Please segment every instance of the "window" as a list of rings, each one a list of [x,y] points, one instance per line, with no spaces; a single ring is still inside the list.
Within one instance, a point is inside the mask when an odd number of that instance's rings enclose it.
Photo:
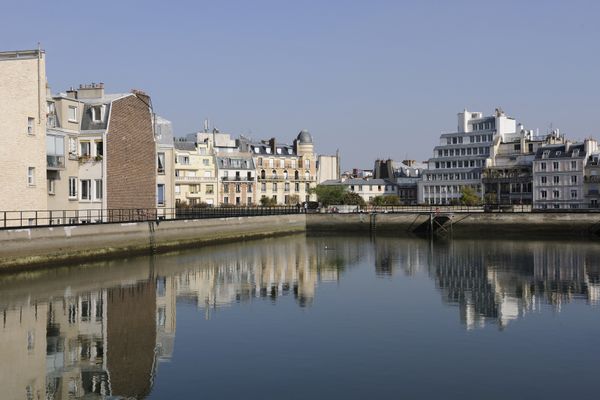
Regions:
[[[69,139],[69,157],[72,158],[76,158],[77,156],[77,141],[75,138],[71,137]]]
[[[295,190],[297,192],[301,191],[300,190],[300,185],[299,183],[295,183],[294,191]]]
[[[577,197],[577,190],[571,190],[571,197],[572,199],[576,199]]]
[[[247,188],[247,192],[250,193],[254,192],[253,191],[253,186],[250,182],[250,184],[248,184]]]
[[[77,197],[77,178],[75,177],[69,177],[69,193],[68,195],[70,199],[78,198]]]
[[[223,199],[223,204],[229,204],[229,200],[228,196],[225,196]]]
[[[284,190],[285,192],[289,192],[290,188],[290,186],[288,182],[287,181],[284,185]]]
[[[98,157],[102,157],[103,155],[103,142],[101,141],[97,141],[95,142],[96,152],[96,156]]]
[[[546,164],[547,163],[543,162],[541,163],[540,164],[540,168],[542,171],[546,171]]]
[[[80,142],[80,156],[83,157],[89,157],[91,154],[91,143],[88,141],[83,141],[85,142]]]
[[[305,169],[310,169],[310,160],[306,160],[304,161],[305,167]]]
[[[158,174],[164,174],[165,172],[165,154],[164,152],[161,152],[157,153],[157,170]]]
[[[223,191],[226,193],[230,192],[229,191],[229,185],[228,183],[224,183],[223,186]]]
[[[205,159],[207,158],[203,159],[203,165],[205,166],[209,166],[209,159]]]
[[[557,171],[558,169],[559,171],[559,162],[553,162],[553,170]]]
[[[55,194],[55,179],[49,179],[47,180],[48,186],[48,194],[53,195]]]
[[[285,160],[283,159],[281,159],[279,163],[279,168],[285,168]]]
[[[262,157],[259,157],[257,161],[258,166],[263,166],[263,161]]]
[[[560,196],[560,192],[558,190],[554,190],[553,193],[553,197],[554,199],[558,199]]]
[[[559,184],[560,182],[560,177],[558,176],[554,176],[553,179],[553,183],[555,184]]]
[[[175,185],[175,194],[180,194],[181,192],[181,185]]]
[[[165,204],[165,185],[163,184],[158,184],[157,187],[157,204],[160,206],[164,206]]]
[[[35,186],[35,167],[28,167],[28,171],[27,178],[28,186]]]
[[[273,191],[277,191],[277,184],[278,183],[274,182],[272,188]]]
[[[546,199],[547,197],[547,192],[546,190],[542,190],[541,192],[540,190],[540,196],[542,199]]]
[[[541,179],[541,184],[547,184],[547,178],[546,176],[542,176]]]
[[[213,194],[214,192],[214,185],[210,184],[207,184],[206,187],[206,194]]]
[[[81,189],[80,193],[81,193],[80,199],[83,200],[91,200],[91,180],[87,179],[83,179],[81,180],[80,181],[81,185]]]
[[[235,188],[235,192],[237,193],[241,193],[241,186],[240,184],[236,184]]]
[[[97,179],[96,181],[95,179],[95,199],[97,200],[101,200],[103,197],[103,188],[102,181],[101,179]]]
[[[571,168],[572,170],[576,170],[577,168],[577,161],[571,161]]]
[[[577,184],[577,176],[575,175],[573,176],[571,176],[571,184]]]
[[[71,122],[77,122],[77,107],[73,106],[69,106],[68,111],[68,121]]]
[[[31,117],[28,117],[27,124],[27,132],[29,135],[33,135],[35,134],[34,127],[35,119]]]
[[[247,197],[247,205],[251,205],[252,203],[252,197]]]
[[[102,106],[92,106],[91,108],[92,118],[93,122],[101,122],[102,120]]]
[[[261,183],[261,192],[266,192],[266,183],[262,182],[264,183]]]

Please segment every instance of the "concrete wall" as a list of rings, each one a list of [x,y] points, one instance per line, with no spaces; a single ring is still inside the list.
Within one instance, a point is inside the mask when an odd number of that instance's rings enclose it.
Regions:
[[[119,254],[129,254],[139,252],[148,252],[152,245],[159,251],[164,251],[172,248],[203,243],[220,241],[231,242],[241,239],[304,231],[306,226],[305,215],[284,215],[280,216],[227,218],[192,220],[164,221],[159,224],[146,222],[72,226],[68,227],[41,228],[10,230],[0,231],[0,267],[29,266],[40,264],[50,264],[68,260],[86,260],[92,258],[113,256]]]
[[[555,238],[592,236],[600,233],[600,213],[480,213],[471,213],[439,214],[449,216],[452,221],[452,237],[489,238],[508,238],[512,237],[525,238],[538,238],[551,237]],[[307,232],[346,232],[350,231],[367,232],[371,231],[373,217],[369,214],[307,214]],[[411,234],[419,225],[429,223],[429,214],[405,213],[407,214],[376,214],[375,219],[375,232],[390,232],[398,234]]]

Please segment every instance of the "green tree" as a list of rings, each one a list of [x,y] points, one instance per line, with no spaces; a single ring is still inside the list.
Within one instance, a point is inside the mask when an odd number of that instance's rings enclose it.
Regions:
[[[479,196],[472,187],[468,186],[464,186],[461,190],[460,202],[462,205],[471,206],[479,205],[480,203],[480,198]]]
[[[396,206],[401,204],[400,198],[396,195],[389,195],[385,196],[377,196],[375,197],[371,200],[371,204],[375,206]]]
[[[277,204],[276,200],[273,198],[268,197],[266,196],[262,196],[260,200],[260,205],[264,207],[269,207],[276,206]]]
[[[340,185],[317,185],[313,191],[317,196],[318,201],[324,206],[326,207],[330,205],[343,204],[342,201],[343,197],[346,192],[345,186]]]
[[[366,204],[364,200],[361,196],[356,193],[352,192],[345,192],[343,195],[339,204],[346,205],[356,205],[363,206]]]

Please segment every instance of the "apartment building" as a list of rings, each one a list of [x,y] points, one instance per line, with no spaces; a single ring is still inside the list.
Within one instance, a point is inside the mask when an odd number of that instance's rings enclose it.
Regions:
[[[423,174],[423,179],[418,184],[418,202],[429,204],[451,204],[459,201],[463,187],[471,187],[483,198],[483,190],[481,182],[482,169],[486,166],[486,160],[490,155],[490,150],[495,139],[505,141],[516,134],[516,123],[514,119],[505,115],[501,109],[497,109],[493,115],[484,117],[481,112],[470,112],[466,110],[458,114],[458,126],[456,132],[448,133],[442,133],[440,137],[440,144],[434,148],[434,156],[428,160],[428,168]]]
[[[495,139],[491,149],[490,157],[486,161],[486,166],[482,173],[482,180],[486,203],[506,205],[515,204],[523,204],[530,205],[533,201],[533,174],[532,167],[535,156],[539,148],[548,144],[559,144],[563,142],[563,138],[557,130],[546,136],[535,136],[533,130],[525,130],[522,124],[518,124],[518,135],[507,136],[503,138],[499,136]]]
[[[367,203],[371,202],[375,197],[382,196],[398,195],[398,185],[391,180],[385,179],[378,179],[367,177],[369,178],[355,178],[336,180],[332,180],[323,182],[322,185],[327,186],[343,186],[346,190],[357,194]]]
[[[302,130],[297,136],[292,145],[277,143],[275,138],[258,142],[253,142],[242,137],[239,142],[240,150],[249,154],[253,157],[256,166],[257,186],[257,201],[264,197],[272,199],[278,204],[294,205],[304,201],[309,201],[315,198],[311,193],[311,189],[315,187],[317,182],[316,174],[317,166],[312,137],[308,131]]]
[[[533,202],[534,208],[543,209],[572,209],[583,208],[587,206],[584,190],[584,176],[589,156],[598,151],[598,146],[596,141],[592,139],[587,139],[582,143],[572,143],[567,141],[563,144],[549,145],[539,148],[533,162]]]
[[[213,151],[211,142],[205,141],[198,143],[192,141],[182,140],[175,140],[175,147],[176,156],[175,161],[175,192],[176,204],[180,206],[186,205],[195,206],[202,204],[211,205],[218,205],[218,184],[215,172],[215,158]]]
[[[157,178],[156,203],[159,210],[162,210],[162,215],[167,210],[175,207],[175,183],[174,160],[175,154],[173,130],[171,121],[156,115],[153,120],[157,146],[156,169]]]
[[[405,160],[398,162],[389,159],[387,160],[376,160],[374,168],[374,178],[379,179],[386,179],[394,182],[397,186],[397,194],[402,204],[412,205],[417,203],[417,192],[418,184],[426,167],[425,163],[418,163],[414,160]]]
[[[254,161],[251,155],[247,153],[238,152],[236,153],[219,153],[216,155],[217,177],[219,182],[218,191],[218,198],[219,204],[225,205],[248,206],[256,205],[256,170]]]
[[[2,163],[2,173],[0,173],[0,209],[4,211],[19,210],[47,210],[48,200],[46,182],[46,114],[47,110],[46,97],[45,51],[39,49],[20,51],[0,52],[0,133],[0,159]]]
[[[583,193],[585,200],[585,206],[588,208],[599,208],[600,200],[600,154],[594,153],[589,155],[584,170],[584,184]]]
[[[48,163],[47,184],[50,210],[80,210],[80,219],[96,222],[113,218],[100,211],[107,209],[154,209],[157,205],[157,198],[162,196],[163,204],[167,197],[165,181],[162,194],[157,183],[157,144],[155,140],[150,98],[145,93],[138,91],[130,93],[105,94],[103,83],[93,83],[47,98],[48,118],[47,157]],[[73,221],[61,221],[60,217],[53,223],[65,223]]]

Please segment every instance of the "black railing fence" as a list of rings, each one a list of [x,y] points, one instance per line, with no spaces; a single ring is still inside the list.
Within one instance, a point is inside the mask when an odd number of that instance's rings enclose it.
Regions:
[[[273,207],[218,207],[196,208],[163,208],[141,209],[96,209],[74,210],[38,210],[16,211],[0,211],[0,229],[9,229],[35,227],[78,225],[108,223],[119,223],[187,219],[199,219],[233,217],[297,214],[305,212],[302,207],[294,206],[275,206]]]

